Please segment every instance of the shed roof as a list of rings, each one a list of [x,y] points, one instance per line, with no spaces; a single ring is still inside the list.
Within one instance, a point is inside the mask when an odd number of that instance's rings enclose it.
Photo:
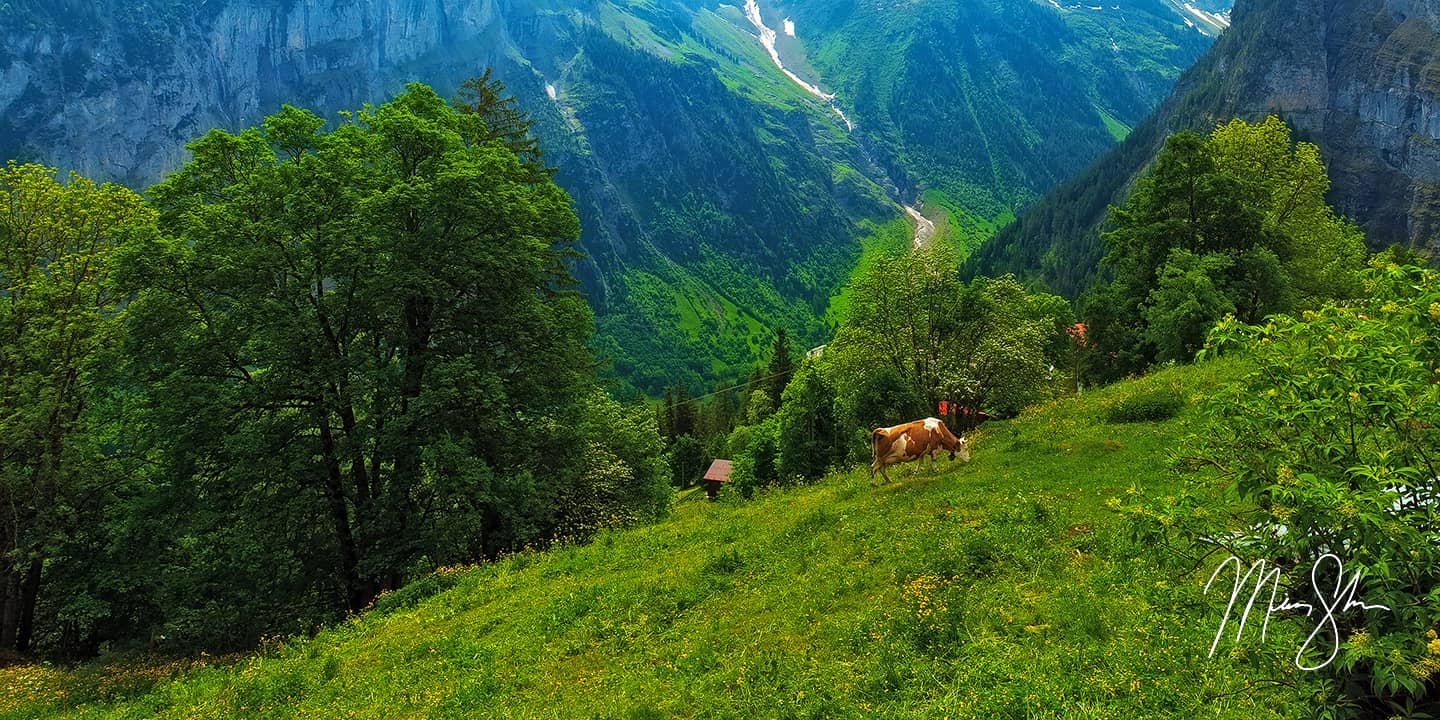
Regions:
[[[725,459],[716,459],[711,464],[704,474],[703,479],[707,481],[728,482],[732,469],[732,461]]]

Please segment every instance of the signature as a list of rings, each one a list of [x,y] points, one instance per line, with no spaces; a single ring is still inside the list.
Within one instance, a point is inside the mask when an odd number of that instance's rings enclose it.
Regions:
[[[1330,552],[1320,556],[1310,568],[1311,587],[1319,603],[1320,619],[1295,655],[1295,665],[1302,670],[1318,670],[1332,662],[1338,654],[1341,638],[1336,615],[1357,608],[1365,610],[1392,610],[1385,605],[1369,604],[1355,598],[1362,575],[1359,570],[1347,579],[1341,558]],[[1315,604],[1293,600],[1287,594],[1277,602],[1280,586],[1280,570],[1275,567],[1266,568],[1266,561],[1262,559],[1254,562],[1242,577],[1242,560],[1232,555],[1216,568],[1203,590],[1207,594],[1221,572],[1234,562],[1234,582],[1227,607],[1210,649],[1209,657],[1213,657],[1243,591],[1254,580],[1253,588],[1241,614],[1234,640],[1239,641],[1256,602],[1268,582],[1271,588],[1270,597],[1266,605],[1260,638],[1263,644],[1271,615],[1277,612],[1301,610],[1310,618],[1317,610]],[[1301,660],[1305,651],[1318,642],[1323,632],[1330,638],[1330,654],[1318,665],[1307,665]],[[1333,563],[1336,577],[1334,591],[1328,594],[1320,587],[1319,571],[1328,563]]]

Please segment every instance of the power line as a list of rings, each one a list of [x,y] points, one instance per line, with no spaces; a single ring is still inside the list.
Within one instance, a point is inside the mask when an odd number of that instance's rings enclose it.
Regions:
[[[744,387],[748,388],[751,384],[758,383],[785,375],[786,371],[746,381],[724,390],[718,390],[701,395],[692,397],[682,402],[693,403],[717,395],[727,392],[732,392],[740,388]],[[793,373],[793,370],[789,372]]]

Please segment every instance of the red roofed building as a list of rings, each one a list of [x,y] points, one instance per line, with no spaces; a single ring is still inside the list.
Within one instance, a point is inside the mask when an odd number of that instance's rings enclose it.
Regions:
[[[708,499],[714,501],[722,483],[728,483],[732,469],[732,461],[725,459],[715,459],[705,473],[702,479],[704,483]]]

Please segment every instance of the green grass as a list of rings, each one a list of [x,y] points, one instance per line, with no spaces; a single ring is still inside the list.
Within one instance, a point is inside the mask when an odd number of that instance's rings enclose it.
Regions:
[[[1270,681],[1297,682],[1296,672],[1284,669],[1298,641],[1282,624],[1272,625],[1269,643],[1205,658],[1222,603],[1199,595],[1204,576],[1163,576],[1131,545],[1105,502],[1134,488],[1158,494],[1177,481],[1165,469],[1166,452],[1197,420],[1194,401],[1236,370],[1229,364],[1178,368],[1074,398],[1059,399],[974,435],[972,463],[895,469],[892,483],[872,489],[862,468],[844,469],[809,487],[765,493],[753,501],[684,499],[665,522],[601,534],[592,544],[517,555],[495,565],[442,571],[439,579],[318,636],[275,645],[260,654],[211,664],[91,664],[67,670],[30,666],[0,670],[0,718],[251,718],[282,717],[385,718],[805,718],[1080,717],[1288,718],[1301,712],[1297,693]],[[1105,424],[1104,412],[1123,397],[1173,389],[1193,400],[1173,419],[1155,423]]]
[[[1104,110],[1096,106],[1097,112],[1111,135],[1117,143],[1122,141],[1131,133],[1132,128],[1117,119],[1112,115]]]
[[[860,238],[862,255],[849,275],[852,280],[862,274],[880,255],[907,252],[913,241],[913,232],[908,216],[902,215],[884,223],[877,223],[867,220],[860,222],[866,231]],[[847,315],[853,289],[848,282],[830,297],[825,314],[825,322],[836,329],[842,325]]]

